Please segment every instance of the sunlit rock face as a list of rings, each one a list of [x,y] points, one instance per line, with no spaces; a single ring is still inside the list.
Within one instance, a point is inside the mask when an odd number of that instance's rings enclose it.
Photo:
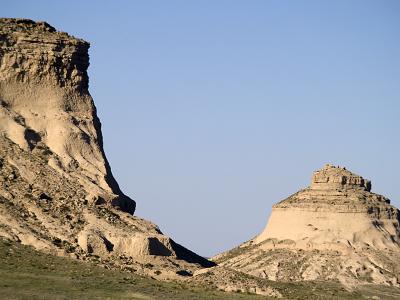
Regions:
[[[266,226],[262,233],[250,241],[242,245],[243,254],[225,261],[226,265],[251,274],[275,280],[324,280],[337,278],[347,285],[370,282],[398,285],[398,280],[400,273],[400,241],[399,210],[391,205],[389,200],[385,197],[371,192],[371,182],[343,168],[327,164],[321,169],[313,173],[310,186],[292,195],[286,199],[274,205]],[[259,259],[255,260],[255,255],[260,255]]]

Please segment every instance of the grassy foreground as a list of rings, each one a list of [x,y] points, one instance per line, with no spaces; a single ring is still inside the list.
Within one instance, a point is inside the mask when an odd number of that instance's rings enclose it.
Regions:
[[[195,288],[179,283],[160,282],[149,278],[145,278],[125,272],[109,270],[96,266],[92,263],[81,262],[66,258],[57,257],[38,252],[32,248],[0,239],[0,299],[7,299],[183,299],[262,299],[253,295],[230,294],[222,292]]]
[[[268,299],[261,296],[237,293],[229,293],[197,287],[191,287],[187,284],[170,282],[161,282],[151,279],[120,271],[107,270],[92,263],[81,262],[70,259],[53,256],[38,252],[29,247],[6,241],[0,239],[0,299],[7,299],[132,299],[180,299],[184,300],[197,299]],[[383,287],[377,288],[365,289],[361,292],[349,293],[340,287],[331,284],[323,285],[315,283],[284,284],[283,283],[270,283],[289,299],[373,299],[372,296],[378,295],[379,299],[400,299],[400,291],[396,289]]]

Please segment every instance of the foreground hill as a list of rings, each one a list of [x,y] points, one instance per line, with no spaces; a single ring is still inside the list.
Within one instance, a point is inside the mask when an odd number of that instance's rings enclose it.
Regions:
[[[35,251],[33,248],[16,243],[0,239],[0,294],[2,299],[150,299],[201,300],[209,299],[218,300],[238,300],[275,299],[271,298],[239,292],[227,293],[216,290],[212,285],[195,285],[191,282],[162,282],[146,277],[142,277],[132,273],[116,270],[107,270],[92,262],[83,262],[50,255]],[[270,285],[281,294],[284,299],[342,299],[346,300],[365,299],[385,299],[389,300],[400,299],[400,290],[395,290],[384,287],[372,286],[364,290],[349,292],[343,289],[340,284],[319,282],[299,283],[277,283],[271,282]]]

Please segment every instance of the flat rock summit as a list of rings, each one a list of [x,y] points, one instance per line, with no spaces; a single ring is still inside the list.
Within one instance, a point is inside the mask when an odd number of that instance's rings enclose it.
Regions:
[[[398,286],[400,282],[400,239],[399,210],[391,205],[389,199],[371,192],[371,182],[343,168],[328,164],[313,173],[310,186],[294,194],[288,198],[274,205],[266,227],[260,235],[238,247],[214,258],[219,264],[259,277],[279,281],[326,280],[338,280],[347,286],[362,283],[374,283]]]

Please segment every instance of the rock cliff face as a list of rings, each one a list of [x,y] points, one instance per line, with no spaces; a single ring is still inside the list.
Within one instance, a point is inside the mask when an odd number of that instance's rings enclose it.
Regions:
[[[158,277],[173,277],[184,268],[189,273],[203,266],[214,264],[181,246],[162,234],[154,224],[133,216],[135,209],[135,202],[121,192],[112,174],[103,150],[101,127],[92,98],[89,93],[87,69],[89,65],[88,43],[56,30],[46,23],[22,19],[0,19],[0,236],[23,243],[44,251],[65,255],[70,255],[83,260],[99,260],[108,268],[117,267]]]
[[[282,281],[323,280],[338,280],[347,285],[355,285],[361,283],[372,283],[394,285],[398,286],[400,277],[400,241],[399,210],[390,205],[390,201],[385,197],[371,192],[371,182],[343,168],[327,165],[320,170],[313,173],[311,186],[274,205],[267,226],[260,235],[239,247],[216,258],[222,265],[231,267],[237,270],[268,279]]]
[[[123,194],[113,176],[103,150],[100,122],[96,114],[96,109],[88,90],[88,80],[87,69],[89,65],[88,43],[57,31],[47,23],[21,19],[1,19],[0,24],[0,132],[2,136],[9,139],[25,150],[33,151],[37,148],[45,148],[49,151],[48,164],[60,173],[75,178],[88,191],[87,200],[91,202],[109,202],[132,214],[135,210],[135,202]]]

